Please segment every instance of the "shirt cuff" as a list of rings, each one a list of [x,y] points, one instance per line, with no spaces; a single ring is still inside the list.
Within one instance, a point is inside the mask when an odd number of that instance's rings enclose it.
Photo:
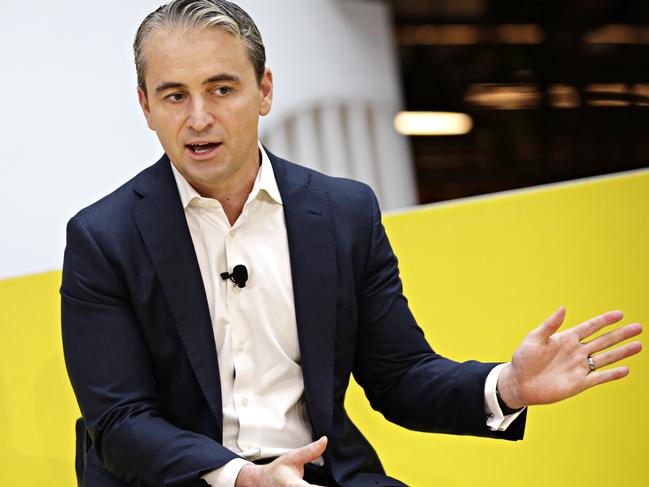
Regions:
[[[525,407],[509,415],[504,415],[498,403],[498,399],[496,394],[496,390],[499,376],[504,368],[509,363],[503,363],[493,368],[488,375],[485,382],[484,397],[487,420],[486,425],[493,431],[505,431],[514,420],[523,412]]]
[[[236,480],[241,469],[246,465],[252,463],[240,458],[235,458],[220,468],[213,470],[201,477],[204,480],[212,487],[234,487]]]

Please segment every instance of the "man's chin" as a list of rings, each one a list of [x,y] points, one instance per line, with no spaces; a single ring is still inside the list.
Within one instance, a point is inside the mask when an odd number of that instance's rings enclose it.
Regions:
[[[201,190],[205,191],[209,188],[215,188],[221,185],[227,176],[222,166],[217,165],[217,163],[208,164],[204,164],[203,167],[199,167],[194,163],[187,169],[183,175],[188,182],[201,194]]]

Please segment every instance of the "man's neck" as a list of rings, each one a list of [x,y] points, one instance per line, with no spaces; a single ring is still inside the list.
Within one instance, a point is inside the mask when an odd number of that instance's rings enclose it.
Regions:
[[[225,194],[221,196],[215,197],[221,204],[231,226],[234,224],[241,214],[246,201],[254,185],[254,178],[252,182],[245,191],[238,192],[234,192],[231,194]]]

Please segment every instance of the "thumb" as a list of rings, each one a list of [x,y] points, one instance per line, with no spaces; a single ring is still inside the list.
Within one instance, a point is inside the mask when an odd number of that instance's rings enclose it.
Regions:
[[[288,463],[291,463],[297,466],[302,466],[313,461],[322,455],[326,448],[328,441],[327,437],[323,435],[320,439],[305,446],[291,451],[283,456]]]
[[[565,306],[561,306],[539,326],[530,333],[530,337],[534,339],[535,341],[540,343],[546,340],[558,330],[562,324],[565,318],[566,310]]]

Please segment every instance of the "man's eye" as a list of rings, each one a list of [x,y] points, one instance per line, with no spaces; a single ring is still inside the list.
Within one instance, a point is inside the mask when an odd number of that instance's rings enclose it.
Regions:
[[[218,87],[215,91],[217,95],[221,96],[225,96],[229,94],[232,90],[230,87],[224,86],[222,87]]]
[[[170,101],[176,103],[181,101],[184,99],[184,95],[181,93],[173,93],[165,97]]]

